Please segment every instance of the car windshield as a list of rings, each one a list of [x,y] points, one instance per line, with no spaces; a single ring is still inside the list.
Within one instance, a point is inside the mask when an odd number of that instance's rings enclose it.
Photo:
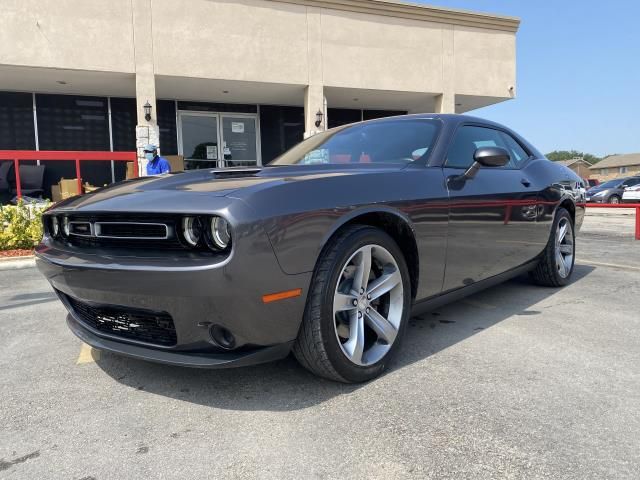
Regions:
[[[600,188],[612,188],[616,187],[622,183],[622,180],[618,179],[616,180],[612,180],[602,183],[597,186]]]
[[[304,165],[370,163],[409,163],[425,159],[431,150],[440,126],[439,121],[424,119],[394,119],[349,125],[318,134],[302,142],[272,161],[269,165]]]

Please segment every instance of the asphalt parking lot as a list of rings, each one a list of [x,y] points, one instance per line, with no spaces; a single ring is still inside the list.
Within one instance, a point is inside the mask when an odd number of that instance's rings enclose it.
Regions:
[[[536,287],[519,278],[412,320],[401,354],[385,377],[364,385],[348,386],[317,379],[289,358],[276,363],[244,369],[217,371],[187,370],[126,359],[88,349],[66,329],[64,309],[35,268],[0,270],[0,479],[223,478],[640,478],[640,241],[633,240],[633,215],[591,210],[578,240],[578,259],[573,284],[559,290]]]

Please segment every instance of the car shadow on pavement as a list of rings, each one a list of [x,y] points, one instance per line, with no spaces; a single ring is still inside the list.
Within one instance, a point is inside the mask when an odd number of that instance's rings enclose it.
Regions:
[[[179,400],[221,409],[256,411],[286,411],[302,409],[319,404],[341,395],[347,395],[367,384],[346,385],[318,378],[301,367],[292,356],[276,362],[251,367],[216,370],[193,369],[161,365],[102,352],[96,362],[103,371],[123,385]],[[512,280],[410,320],[403,345],[385,375],[392,375],[404,367],[426,359],[451,346],[463,341],[509,318],[527,317],[527,321],[535,321],[535,316],[542,313],[530,307],[562,290],[535,286],[525,277]],[[566,288],[579,288],[579,281],[595,269],[589,266],[576,265],[572,284]]]

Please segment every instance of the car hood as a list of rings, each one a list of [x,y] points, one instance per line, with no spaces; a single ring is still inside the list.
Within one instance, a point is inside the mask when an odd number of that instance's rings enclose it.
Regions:
[[[201,197],[206,206],[211,197],[243,196],[244,194],[290,182],[300,182],[335,176],[355,175],[388,171],[396,171],[406,167],[406,164],[347,164],[345,165],[301,165],[248,168],[210,169],[185,172],[126,180],[97,190],[92,193],[68,199],[56,205],[56,210],[93,211],[183,211],[186,206],[198,206],[198,201],[193,197]]]

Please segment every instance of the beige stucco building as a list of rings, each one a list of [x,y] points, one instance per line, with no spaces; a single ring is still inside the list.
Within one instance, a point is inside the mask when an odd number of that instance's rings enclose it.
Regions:
[[[284,149],[319,130],[357,120],[407,112],[465,112],[512,98],[516,91],[516,35],[519,19],[384,0],[65,0],[3,0],[0,21],[0,102],[9,105],[27,103],[9,96],[18,92],[33,96],[35,149],[67,148],[49,128],[56,128],[52,115],[75,115],[70,98],[96,97],[80,101],[80,118],[59,132],[79,149],[139,147],[147,141],[159,143],[163,154],[181,154],[221,166],[234,164],[224,156],[246,163],[266,163]],[[85,133],[99,136],[97,124],[102,113],[109,138],[107,144],[79,138]],[[12,147],[11,138],[0,138],[0,149]],[[145,120],[143,105],[151,105],[151,120]]]

